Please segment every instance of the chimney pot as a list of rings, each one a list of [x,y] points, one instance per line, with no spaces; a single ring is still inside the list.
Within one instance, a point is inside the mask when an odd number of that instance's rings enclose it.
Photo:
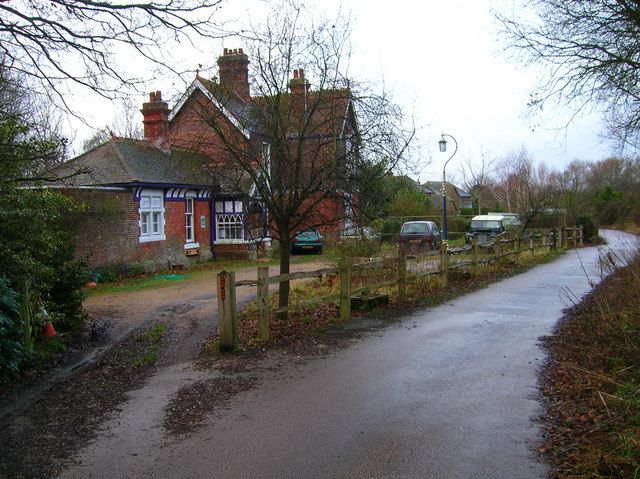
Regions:
[[[161,91],[149,92],[149,102],[144,103],[141,111],[143,115],[144,133],[145,139],[155,141],[166,136],[168,129],[168,116],[170,111],[166,102],[162,101]]]
[[[299,69],[299,77],[300,79],[304,79],[304,71],[303,69]]]
[[[293,72],[293,78],[296,79],[298,78],[298,69],[294,69]]]
[[[219,74],[219,84],[235,92],[246,102],[251,100],[249,84],[248,69],[249,60],[247,56],[242,49],[224,49],[224,55],[218,58]]]

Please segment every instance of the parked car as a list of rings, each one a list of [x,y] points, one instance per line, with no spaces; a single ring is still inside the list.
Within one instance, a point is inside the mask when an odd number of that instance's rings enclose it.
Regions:
[[[479,215],[472,218],[469,232],[465,236],[465,242],[470,243],[475,237],[480,241],[488,241],[496,236],[508,231],[519,231],[522,227],[522,223],[517,215],[513,214],[489,214],[487,215]]]
[[[319,253],[322,253],[324,240],[317,229],[308,229],[297,233],[292,239],[291,248],[291,253],[293,254],[305,251],[311,251]]]
[[[406,248],[419,249],[439,249],[441,242],[441,234],[439,228],[434,222],[428,221],[410,221],[404,223],[401,228],[400,235],[400,245]]]

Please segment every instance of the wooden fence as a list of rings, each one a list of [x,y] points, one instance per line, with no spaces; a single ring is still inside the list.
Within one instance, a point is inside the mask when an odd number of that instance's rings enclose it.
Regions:
[[[446,288],[449,272],[465,270],[474,276],[482,265],[492,265],[499,271],[503,262],[516,262],[522,252],[549,248],[553,250],[566,245],[572,246],[583,245],[582,228],[572,227],[560,229],[531,231],[525,236],[511,236],[504,234],[485,242],[474,239],[470,244],[460,247],[450,247],[444,242],[439,250],[414,254],[399,247],[395,257],[378,258],[355,264],[353,258],[341,257],[338,266],[309,271],[289,273],[270,276],[268,266],[258,266],[256,279],[235,281],[235,272],[223,271],[217,275],[217,283],[220,343],[221,350],[233,350],[238,346],[236,296],[236,287],[256,286],[259,310],[258,327],[259,339],[265,341],[269,340],[269,320],[273,314],[307,308],[320,303],[340,301],[340,319],[348,319],[351,315],[351,303],[354,296],[390,286],[396,286],[398,302],[406,301],[408,288],[411,283],[428,276],[439,276],[442,286]],[[339,276],[340,288],[337,293],[275,309],[269,308],[269,286],[286,281],[323,277],[330,275]],[[360,287],[353,287],[353,274],[359,274],[365,279]],[[375,272],[385,271],[382,279],[376,278]]]

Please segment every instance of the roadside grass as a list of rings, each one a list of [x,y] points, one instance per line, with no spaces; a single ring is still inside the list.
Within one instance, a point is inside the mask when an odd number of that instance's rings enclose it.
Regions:
[[[543,343],[549,352],[549,361],[541,377],[542,391],[548,409],[541,419],[545,433],[545,442],[541,450],[552,465],[552,478],[640,478],[640,257],[636,257],[629,265],[612,273],[583,300],[568,311],[552,336],[543,339]]]
[[[563,251],[547,252],[538,251],[534,254],[528,251],[521,252],[518,263],[503,262],[499,271],[492,265],[481,266],[475,276],[465,272],[450,272],[448,286],[443,288],[439,276],[430,276],[412,281],[409,287],[407,301],[401,304],[397,300],[397,287],[391,286],[368,290],[365,294],[381,294],[389,296],[391,306],[378,308],[371,312],[352,312],[352,317],[361,317],[371,314],[386,316],[403,309],[438,305],[474,290],[483,288],[502,279],[522,272],[537,264],[541,264],[557,258]],[[296,304],[316,299],[338,294],[340,289],[339,277],[332,275],[326,275],[321,278],[291,282],[290,303],[292,307],[287,321],[278,321],[271,312],[269,344],[273,345],[285,338],[305,336],[321,334],[328,329],[341,323],[339,301],[321,302],[310,307],[296,308]],[[265,345],[258,339],[258,326],[259,306],[256,299],[244,305],[238,312],[238,330],[240,350],[248,350]],[[396,273],[391,267],[353,272],[352,281],[352,288],[392,279]],[[215,334],[203,348],[203,354],[210,356],[218,354],[219,340]],[[391,265],[395,265],[397,253],[395,249],[383,248],[380,252]],[[274,291],[269,298],[270,311],[277,309],[278,293]]]
[[[155,274],[145,274],[137,276],[117,279],[113,281],[100,283],[92,288],[86,288],[87,297],[106,294],[133,292],[151,288],[170,286],[177,281],[212,276],[223,270],[236,270],[255,267],[259,265],[264,266],[273,266],[278,264],[278,259],[273,259],[268,261],[230,260],[213,260],[195,264],[187,269],[179,270],[174,269]],[[300,256],[292,256],[292,264],[299,264],[314,261],[323,257],[316,255],[302,255]]]
[[[135,357],[133,360],[133,364],[138,367],[144,366],[149,364],[153,364],[156,360],[160,351],[166,329],[166,325],[163,323],[158,323],[150,330],[142,334],[138,335],[135,339],[136,344],[141,347],[137,352]]]

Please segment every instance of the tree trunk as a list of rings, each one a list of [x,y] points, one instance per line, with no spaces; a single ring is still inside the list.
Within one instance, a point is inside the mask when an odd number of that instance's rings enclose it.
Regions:
[[[290,272],[290,265],[291,243],[287,235],[281,235],[280,250],[280,274],[286,274]],[[279,282],[279,298],[278,307],[280,308],[288,306],[290,289],[290,281]],[[277,320],[288,320],[288,311],[277,313]]]

